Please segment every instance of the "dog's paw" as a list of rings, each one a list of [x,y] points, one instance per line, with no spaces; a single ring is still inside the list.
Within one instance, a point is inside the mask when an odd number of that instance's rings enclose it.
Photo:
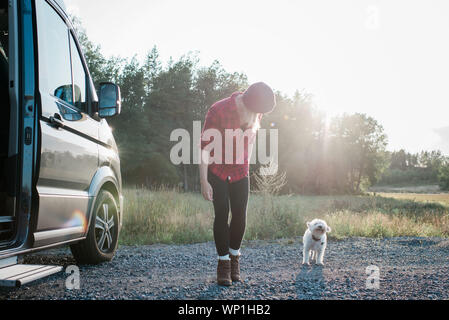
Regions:
[[[322,266],[320,267],[324,266],[324,263],[323,262],[317,262],[317,266]]]
[[[302,265],[305,266],[310,266],[310,263],[308,262],[303,262]]]

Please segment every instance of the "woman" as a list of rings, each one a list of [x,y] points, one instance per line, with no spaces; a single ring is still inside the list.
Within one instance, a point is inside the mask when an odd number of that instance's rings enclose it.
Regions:
[[[249,196],[249,164],[255,139],[263,114],[272,112],[276,105],[275,96],[272,89],[264,83],[256,83],[243,93],[237,92],[230,97],[214,104],[207,113],[201,140],[201,151],[202,161],[200,165],[200,175],[202,194],[205,199],[213,202],[215,214],[214,229],[214,238],[218,254],[217,281],[219,285],[230,286],[234,282],[241,282],[239,261],[240,255],[240,249],[246,227],[247,207]],[[219,131],[222,143],[212,143]],[[228,223],[230,209],[232,213],[231,224]],[[233,130],[235,135],[229,136],[229,130]],[[217,145],[221,150],[217,150]]]

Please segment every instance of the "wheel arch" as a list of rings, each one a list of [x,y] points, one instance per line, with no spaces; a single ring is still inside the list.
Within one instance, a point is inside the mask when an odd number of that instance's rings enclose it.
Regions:
[[[86,233],[88,232],[93,214],[94,209],[96,200],[99,194],[102,190],[106,190],[112,194],[116,202],[119,212],[119,216],[118,214],[120,229],[122,225],[123,199],[118,181],[115,175],[113,170],[109,167],[103,167],[98,170],[93,179],[89,191],[89,197],[91,198],[91,202],[89,211],[88,224],[86,229]]]
[[[111,193],[116,201],[119,208],[120,210],[120,196],[116,186],[115,185],[115,184],[110,181],[106,181],[99,190],[105,190]]]

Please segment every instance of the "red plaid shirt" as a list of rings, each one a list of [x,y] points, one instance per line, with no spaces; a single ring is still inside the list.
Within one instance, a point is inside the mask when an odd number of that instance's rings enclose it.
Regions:
[[[211,150],[209,145],[214,141],[214,137],[210,137],[205,136],[205,132],[210,129],[215,129],[220,132],[222,139],[222,150],[221,163],[214,162],[209,165],[209,170],[214,174],[224,181],[235,182],[249,176],[249,155],[256,138],[256,133],[251,129],[241,127],[239,114],[237,110],[236,97],[242,93],[236,92],[229,98],[220,101],[214,104],[209,110],[207,114],[201,138],[201,149],[209,151],[212,161],[215,154],[215,148]],[[238,130],[231,143],[226,144],[226,129]],[[243,144],[243,153],[237,150],[237,146]],[[233,157],[231,162],[229,152],[232,150]],[[262,114],[258,118],[262,120]]]

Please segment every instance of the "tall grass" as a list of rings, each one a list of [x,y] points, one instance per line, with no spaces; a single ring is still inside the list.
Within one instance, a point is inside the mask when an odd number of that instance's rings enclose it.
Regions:
[[[406,199],[398,199],[373,196],[284,196],[260,195],[256,194],[251,196],[248,209],[247,229],[245,239],[249,240],[264,239],[295,238],[303,235],[306,227],[306,222],[314,218],[325,218],[333,230],[329,237],[337,239],[356,237],[432,236],[439,237],[449,237],[449,208],[445,203],[423,202]],[[130,245],[162,243],[171,244],[180,244],[213,241],[213,205],[205,201],[197,194],[183,193],[168,189],[161,188],[153,191],[143,189],[128,189],[124,191],[125,200],[124,223],[121,236],[121,243]]]

